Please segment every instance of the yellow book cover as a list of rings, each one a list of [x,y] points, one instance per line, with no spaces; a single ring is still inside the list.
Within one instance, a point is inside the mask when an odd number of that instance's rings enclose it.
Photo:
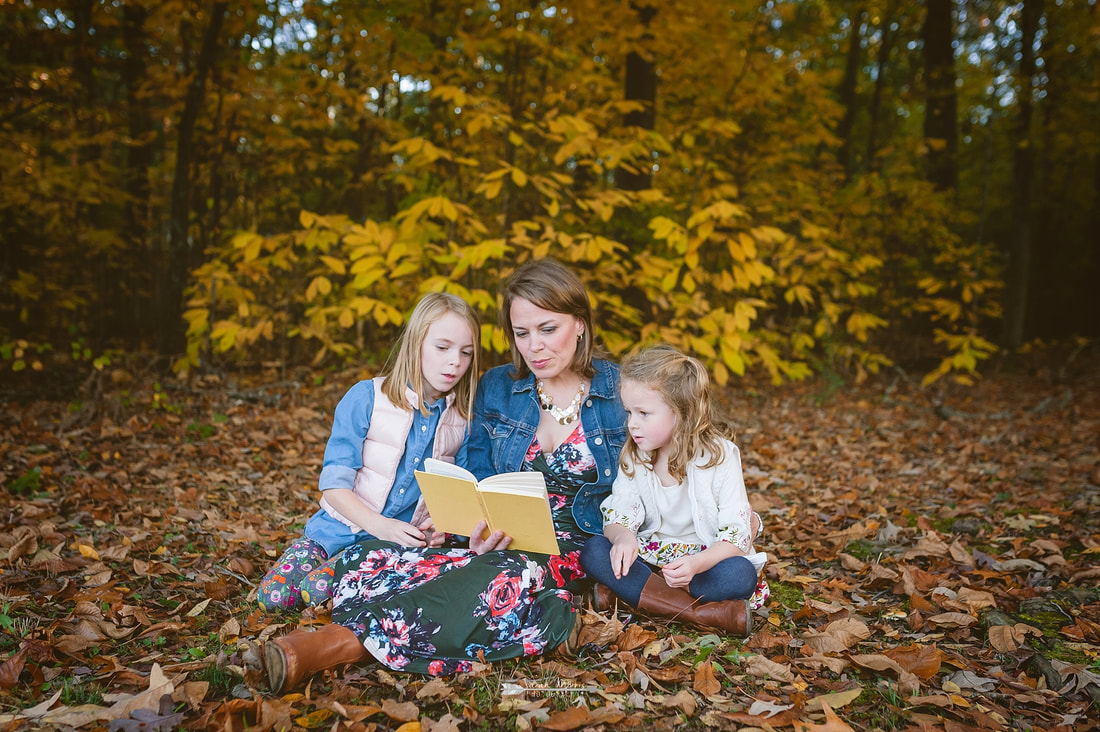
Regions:
[[[437,530],[467,536],[481,519],[487,522],[489,532],[499,530],[513,539],[509,549],[556,555],[560,553],[555,532],[544,478],[541,472],[531,471],[500,474],[478,481],[470,471],[450,463],[429,458],[424,461],[424,470],[416,471],[416,477],[429,512]]]

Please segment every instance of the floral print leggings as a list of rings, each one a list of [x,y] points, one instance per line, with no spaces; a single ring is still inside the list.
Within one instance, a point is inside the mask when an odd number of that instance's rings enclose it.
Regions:
[[[320,544],[303,536],[290,545],[261,582],[258,592],[258,600],[268,610],[282,610],[295,611],[325,603],[332,597],[334,570],[334,561],[330,561],[328,555]]]

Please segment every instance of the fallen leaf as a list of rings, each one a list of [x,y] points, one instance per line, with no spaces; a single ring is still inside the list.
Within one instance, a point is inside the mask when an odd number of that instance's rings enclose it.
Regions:
[[[13,654],[0,665],[0,689],[12,689],[17,685],[25,663],[26,656],[28,652],[28,647],[24,644]]]
[[[721,684],[716,678],[713,664],[709,662],[703,662],[696,668],[693,686],[694,691],[706,697],[711,697],[721,691]]]
[[[799,721],[794,723],[795,732],[854,732],[851,727],[841,720],[830,707],[827,703],[823,703],[822,707],[826,720],[825,724],[821,725],[815,725]]]
[[[575,729],[588,725],[593,721],[588,708],[572,706],[565,710],[551,713],[548,720],[540,725],[540,728],[562,732]]]
[[[853,618],[847,618],[829,623],[821,632],[807,631],[802,634],[803,640],[812,648],[819,653],[835,653],[847,650],[870,636],[871,630],[862,622]]]

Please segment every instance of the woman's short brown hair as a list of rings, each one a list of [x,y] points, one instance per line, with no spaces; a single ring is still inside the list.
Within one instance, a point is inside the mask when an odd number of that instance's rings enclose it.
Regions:
[[[525,378],[530,372],[516,345],[510,314],[511,305],[517,299],[525,299],[543,310],[574,316],[583,323],[584,329],[570,368],[580,376],[590,378],[596,373],[591,360],[603,352],[595,345],[593,323],[593,311],[586,289],[577,275],[569,268],[554,259],[545,258],[528,261],[515,270],[504,284],[501,311],[501,325],[509,342],[517,379]]]

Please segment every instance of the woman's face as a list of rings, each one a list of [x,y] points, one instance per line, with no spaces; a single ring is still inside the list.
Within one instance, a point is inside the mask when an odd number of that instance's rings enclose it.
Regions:
[[[510,317],[515,345],[528,367],[536,377],[545,381],[551,380],[563,374],[572,374],[572,364],[579,342],[579,338],[584,332],[584,322],[575,316],[546,310],[523,298],[516,298],[510,305]]]

